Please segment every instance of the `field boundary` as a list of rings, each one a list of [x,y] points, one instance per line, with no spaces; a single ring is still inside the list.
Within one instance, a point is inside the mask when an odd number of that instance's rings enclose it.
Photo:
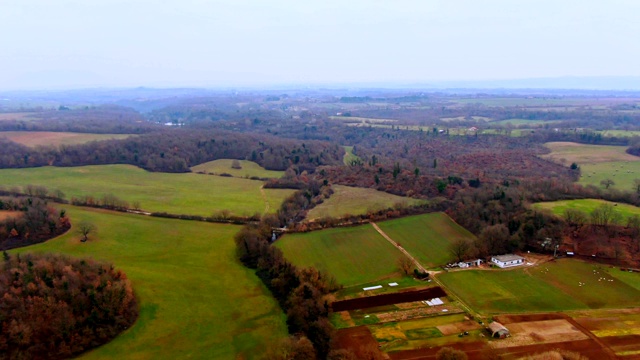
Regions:
[[[410,259],[416,266],[422,272],[429,273],[431,279],[440,287],[448,290],[447,295],[452,298],[458,302],[465,312],[474,316],[478,314],[473,311],[471,307],[466,304],[462,299],[453,292],[446,287],[436,276],[438,272],[426,270],[420,263],[399,244],[390,237],[375,223],[371,222],[373,226],[382,236]]]

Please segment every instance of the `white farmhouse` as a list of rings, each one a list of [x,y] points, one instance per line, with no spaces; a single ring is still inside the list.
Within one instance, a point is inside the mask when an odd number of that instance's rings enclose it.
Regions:
[[[512,254],[507,254],[505,255],[493,256],[490,261],[502,268],[524,265],[524,258],[520,256]]]

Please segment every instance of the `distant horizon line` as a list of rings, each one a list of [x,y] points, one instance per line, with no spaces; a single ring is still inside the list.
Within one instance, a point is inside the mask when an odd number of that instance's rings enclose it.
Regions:
[[[228,91],[239,90],[278,90],[282,89],[297,90],[311,89],[348,90],[386,89],[391,90],[515,90],[596,91],[614,91],[631,92],[640,91],[640,76],[570,76],[473,80],[452,80],[384,81],[349,81],[339,82],[323,81],[259,82],[244,82],[213,84],[175,84],[165,83],[129,85],[83,84],[51,85],[0,88],[0,92],[45,92],[131,90],[141,89],[156,90],[224,90]]]

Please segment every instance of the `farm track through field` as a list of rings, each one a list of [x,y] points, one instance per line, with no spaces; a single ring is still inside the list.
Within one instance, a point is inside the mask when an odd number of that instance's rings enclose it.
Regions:
[[[437,279],[436,275],[438,272],[426,270],[420,263],[399,244],[386,234],[376,223],[372,222],[371,224],[376,230],[382,236],[410,259],[421,272],[428,272],[430,276],[429,277],[439,286],[446,289],[446,286]],[[449,290],[447,293],[449,297],[450,297],[457,301],[460,305],[464,311],[473,316],[476,317],[478,314],[472,310],[470,306],[463,302],[461,298]]]
[[[260,192],[263,199],[265,203],[265,208],[264,213],[266,214],[268,213],[270,209],[270,205],[265,192],[264,189],[264,185],[261,185],[260,188]]]

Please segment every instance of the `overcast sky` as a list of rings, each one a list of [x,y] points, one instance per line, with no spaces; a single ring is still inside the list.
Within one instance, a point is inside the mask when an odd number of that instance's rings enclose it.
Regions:
[[[0,0],[0,89],[94,86],[216,86],[303,83],[398,82],[423,82],[449,80],[483,80],[571,76],[640,76],[640,0],[445,0],[320,0],[171,0]]]

